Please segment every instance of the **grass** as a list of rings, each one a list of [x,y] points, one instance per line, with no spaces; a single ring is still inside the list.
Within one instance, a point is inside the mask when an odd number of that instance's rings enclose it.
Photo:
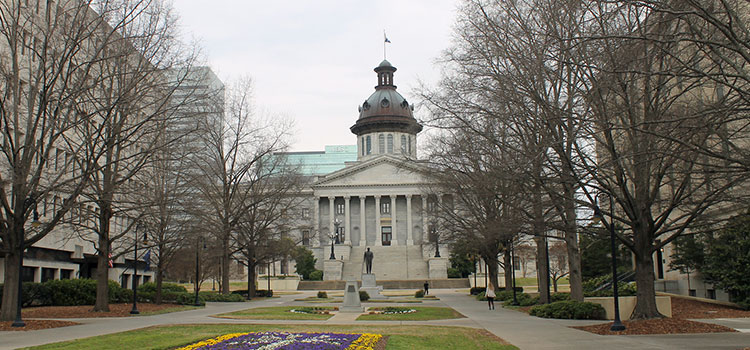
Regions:
[[[310,297],[294,299],[294,301],[299,301],[317,303],[332,303],[341,302],[344,300],[341,298],[318,298],[314,296]]]
[[[289,312],[289,310],[296,308],[292,306],[281,306],[279,307],[269,307],[255,308],[217,315],[217,317],[223,318],[242,319],[276,320],[327,320],[334,315],[295,313]]]
[[[434,320],[447,319],[464,318],[465,316],[451,308],[441,307],[409,307],[418,311],[414,313],[402,314],[367,314],[359,316],[356,320],[381,321],[421,321]]]
[[[28,349],[43,350],[134,349],[171,349],[228,333],[262,331],[323,332],[356,333],[376,333],[390,336],[386,350],[424,350],[428,349],[483,350],[518,350],[515,346],[506,343],[485,330],[461,327],[425,326],[368,326],[346,325],[335,326],[313,325],[182,325],[180,326],[159,326],[71,341],[50,344]]]

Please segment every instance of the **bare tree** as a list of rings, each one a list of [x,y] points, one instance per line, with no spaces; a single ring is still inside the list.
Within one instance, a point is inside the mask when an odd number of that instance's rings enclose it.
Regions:
[[[260,209],[256,204],[257,199],[253,197],[255,189],[252,185],[256,171],[263,171],[264,160],[286,147],[285,141],[289,129],[285,122],[272,118],[264,119],[254,114],[251,95],[251,84],[248,78],[235,84],[228,89],[224,124],[207,132],[204,141],[208,146],[208,161],[197,165],[200,170],[197,183],[200,193],[199,208],[195,208],[195,212],[203,224],[205,229],[220,244],[221,260],[221,291],[225,294],[229,294],[229,265],[232,254],[238,247],[233,238],[251,209]]]
[[[568,253],[564,242],[557,242],[549,246],[550,272],[550,277],[552,281],[554,292],[558,292],[558,281],[569,274]]]

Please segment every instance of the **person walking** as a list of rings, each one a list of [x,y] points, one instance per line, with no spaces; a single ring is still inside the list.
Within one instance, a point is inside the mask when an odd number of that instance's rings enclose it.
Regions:
[[[425,281],[423,286],[424,288],[424,295],[428,295],[429,287],[429,282],[427,281]]]
[[[495,309],[494,304],[494,299],[496,296],[492,283],[491,285],[490,283],[486,289],[485,296],[488,302],[488,304],[489,310],[493,310]]]

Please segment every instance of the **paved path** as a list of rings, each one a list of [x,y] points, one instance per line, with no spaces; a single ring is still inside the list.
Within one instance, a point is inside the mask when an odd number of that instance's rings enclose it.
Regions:
[[[450,290],[431,290],[431,294],[438,296],[441,301],[429,301],[416,305],[429,306],[449,306],[468,317],[462,319],[427,321],[355,321],[357,314],[340,313],[325,321],[289,320],[280,321],[264,320],[240,320],[216,318],[211,315],[258,307],[290,305],[310,305],[293,299],[315,295],[311,292],[243,303],[208,303],[206,308],[161,315],[119,318],[73,319],[82,325],[26,332],[0,332],[0,350],[12,349],[120,332],[156,325],[175,324],[219,323],[236,324],[304,324],[331,325],[335,324],[380,325],[438,325],[483,328],[522,349],[581,349],[604,349],[608,350],[621,349],[741,349],[750,345],[750,333],[734,333],[646,336],[601,336],[570,328],[568,326],[595,323],[600,321],[547,320],[529,316],[523,313],[502,308],[499,304],[496,310],[487,310],[486,304],[475,300],[467,295]],[[712,321],[736,328],[745,327],[750,329],[750,319],[727,320]],[[410,305],[414,304],[367,303],[366,306]]]

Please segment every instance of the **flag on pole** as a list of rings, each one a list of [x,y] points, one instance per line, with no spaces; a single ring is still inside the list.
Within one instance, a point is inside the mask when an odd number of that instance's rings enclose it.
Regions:
[[[108,264],[110,268],[113,268],[114,264],[113,263],[111,251],[108,255]]]
[[[384,33],[384,43],[391,43],[391,42],[387,37],[385,31]]]
[[[148,250],[144,256],[143,259],[145,263],[145,271],[150,271],[150,250]]]

